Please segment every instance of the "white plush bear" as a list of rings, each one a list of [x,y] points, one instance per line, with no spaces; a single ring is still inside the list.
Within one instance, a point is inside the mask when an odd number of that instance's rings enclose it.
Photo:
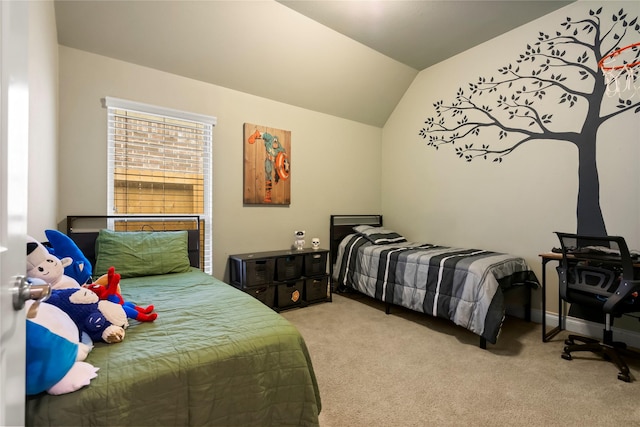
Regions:
[[[72,263],[72,259],[68,257],[60,259],[50,253],[42,244],[32,237],[27,236],[27,277],[40,279],[50,284],[52,289],[57,289],[80,288],[80,284],[73,278],[64,274],[64,268]]]

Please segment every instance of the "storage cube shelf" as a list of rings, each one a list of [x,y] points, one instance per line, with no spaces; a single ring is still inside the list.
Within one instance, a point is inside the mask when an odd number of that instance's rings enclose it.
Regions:
[[[296,307],[303,307],[311,303],[331,301],[331,292],[327,267],[328,249],[308,249],[299,250],[289,250],[229,255],[230,271],[230,281],[232,285],[251,295],[276,311]]]

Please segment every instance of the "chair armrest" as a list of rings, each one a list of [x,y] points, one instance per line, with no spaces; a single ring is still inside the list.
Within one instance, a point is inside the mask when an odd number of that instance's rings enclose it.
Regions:
[[[567,279],[568,272],[566,267],[560,266],[556,267],[556,268],[559,278],[559,295],[561,299],[566,301],[567,299],[567,283],[568,277]]]
[[[608,313],[612,313],[620,302],[632,296],[633,292],[640,292],[640,280],[622,280],[620,284],[614,293],[608,298],[603,307],[603,311]]]

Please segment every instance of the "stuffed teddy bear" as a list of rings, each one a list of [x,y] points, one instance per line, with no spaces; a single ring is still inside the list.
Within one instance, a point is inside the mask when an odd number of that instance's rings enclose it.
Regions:
[[[89,283],[92,275],[92,266],[90,262],[72,239],[60,231],[48,229],[44,232],[51,247],[46,247],[50,253],[60,259],[71,258],[72,262],[64,268],[64,274],[74,279],[80,284]]]
[[[74,322],[81,332],[86,332],[93,341],[102,341],[108,343],[118,343],[124,340],[125,334],[125,329],[129,326],[126,313],[121,305],[105,300],[99,300],[98,296],[90,290],[85,288],[77,289],[53,289],[46,302],[63,310]]]
[[[70,288],[79,289],[80,285],[76,280],[64,274],[64,268],[72,263],[72,259],[68,258],[60,259],[53,255],[39,242],[30,236],[27,236],[27,277],[40,279],[50,284],[52,289],[66,289]]]
[[[88,354],[93,349],[93,344],[85,333],[80,341],[80,333],[76,325],[67,314],[58,308],[45,302],[41,302],[38,307],[36,317],[26,319],[26,394],[32,395],[44,392],[55,395],[70,393],[90,384],[91,380],[96,377],[99,369],[84,361]],[[25,304],[28,311],[35,302],[29,299]],[[35,282],[39,279],[31,279]]]
[[[142,322],[152,322],[158,317],[157,313],[153,313],[154,306],[150,305],[145,308],[138,306],[131,302],[125,301],[120,292],[120,274],[116,273],[113,266],[108,269],[108,273],[102,276],[92,283],[83,285],[83,286],[97,294],[100,300],[107,300],[122,305],[127,317]]]

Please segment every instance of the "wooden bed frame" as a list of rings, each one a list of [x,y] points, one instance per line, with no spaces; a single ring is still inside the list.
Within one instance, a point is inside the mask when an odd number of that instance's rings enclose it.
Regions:
[[[383,224],[383,216],[380,214],[371,214],[369,215],[331,215],[330,220],[330,275],[332,292],[340,292],[340,289],[336,289],[336,285],[333,281],[334,265],[336,261],[339,246],[341,241],[348,235],[354,233],[353,227],[357,225],[369,225],[380,228]],[[527,292],[525,292],[524,313],[524,318],[527,322],[531,321],[531,287],[527,285]],[[393,303],[385,302],[385,313],[390,314]],[[481,336],[479,345],[482,349],[486,349],[487,340]],[[517,288],[515,287],[505,290],[507,292]]]
[[[188,254],[191,266],[200,268],[200,217],[196,215],[163,215],[159,216],[143,215],[117,215],[95,216],[71,215],[66,218],[66,235],[74,241],[78,247],[95,268],[96,261],[95,244],[100,230],[109,228],[110,223],[126,223],[125,231],[179,231],[186,230],[188,235]],[[157,223],[160,227],[154,227],[153,223]],[[168,222],[170,226],[166,227]]]

